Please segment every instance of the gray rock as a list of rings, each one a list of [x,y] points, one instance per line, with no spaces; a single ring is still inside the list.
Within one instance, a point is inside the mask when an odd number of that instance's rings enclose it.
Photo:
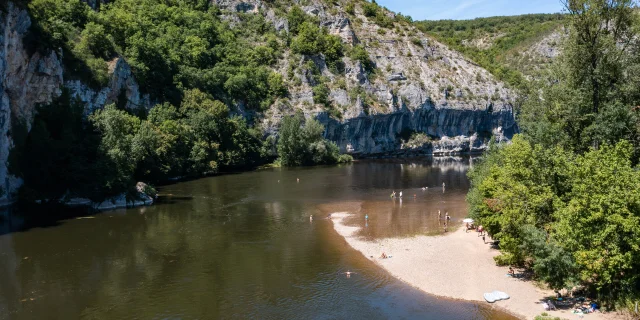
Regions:
[[[124,96],[127,100],[125,108],[133,110],[141,108],[149,110],[152,105],[149,95],[142,95],[130,67],[123,58],[116,58],[109,63],[109,70],[110,80],[108,86],[96,91],[78,80],[70,80],[65,82],[65,87],[69,89],[72,96],[77,98],[85,104],[85,113],[90,114],[95,110],[101,108],[106,105],[118,101],[123,91]]]
[[[330,91],[330,100],[334,103],[340,106],[349,106],[350,104],[350,100],[347,91],[342,89],[335,89]]]
[[[30,56],[24,46],[22,41],[32,23],[26,10],[17,8],[12,2],[7,2],[5,11],[0,11],[0,203],[7,204],[14,200],[13,195],[22,183],[21,179],[9,173],[7,163],[10,151],[13,146],[11,127],[12,119],[16,119],[26,124],[27,130],[30,130],[36,105],[50,102],[52,98],[59,95],[63,79],[63,72],[61,59],[57,53],[52,51],[47,54],[35,53]]]
[[[390,75],[387,79],[389,81],[398,81],[407,80],[407,79],[402,72],[398,72],[400,73],[394,73]]]
[[[511,110],[504,109],[493,113],[481,111],[430,108],[426,108],[408,112],[398,112],[390,114],[380,114],[348,119],[343,123],[327,118],[323,123],[326,128],[326,138],[336,142],[343,152],[349,152],[355,155],[370,155],[391,152],[400,148],[399,134],[406,130],[425,133],[433,137],[440,137],[442,141],[436,149],[451,152],[477,151],[486,148],[495,128],[500,128],[500,135],[505,139],[509,139],[519,131]],[[443,137],[462,137],[452,139]]]

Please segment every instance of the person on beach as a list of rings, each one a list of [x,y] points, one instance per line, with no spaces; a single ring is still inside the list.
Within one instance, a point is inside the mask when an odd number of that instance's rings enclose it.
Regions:
[[[383,252],[380,257],[382,259],[386,259],[389,257]]]
[[[509,268],[508,275],[514,277],[515,277],[515,273],[514,269],[510,266]]]
[[[482,238],[484,244],[486,244],[485,235],[483,235]]]

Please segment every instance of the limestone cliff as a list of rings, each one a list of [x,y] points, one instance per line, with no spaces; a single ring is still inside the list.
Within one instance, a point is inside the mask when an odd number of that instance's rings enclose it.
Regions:
[[[331,33],[340,37],[347,47],[363,45],[376,71],[366,71],[362,63],[346,57],[342,58],[343,69],[330,71],[323,56],[298,56],[285,49],[274,68],[287,79],[288,95],[272,104],[266,111],[247,113],[242,105],[230,106],[257,124],[265,134],[276,136],[282,118],[300,110],[308,117],[317,117],[326,127],[326,137],[336,142],[343,151],[360,156],[415,151],[422,153],[463,153],[483,150],[492,136],[508,141],[518,130],[512,110],[513,93],[489,73],[461,55],[425,35],[410,23],[393,22],[391,27],[381,27],[370,17],[365,16],[361,1],[348,13],[344,8],[347,1],[337,0],[330,3],[318,0],[296,1],[212,0],[222,11],[222,18],[230,21],[232,28],[240,13],[262,15],[280,32],[289,32],[286,11],[290,4],[297,4]],[[31,22],[27,11],[9,2],[0,14],[0,202],[9,202],[22,181],[10,174],[8,159],[13,145],[12,132],[19,123],[30,129],[37,105],[48,103],[65,89],[85,104],[86,114],[120,99],[127,108],[150,108],[154,103],[138,86],[131,68],[121,56],[109,61],[109,82],[104,88],[93,88],[65,71],[60,50],[31,53],[25,48],[24,39],[29,33]],[[313,72],[319,72],[329,88],[331,107],[315,104],[313,90],[317,82]],[[411,132],[429,135],[430,141],[418,146],[407,147],[406,138]],[[86,1],[93,9],[98,10],[105,0]],[[385,9],[384,14],[394,22],[394,14]]]
[[[63,88],[67,87],[73,95],[85,103],[86,113],[118,100],[122,92],[127,100],[126,104],[128,108],[148,108],[152,105],[147,95],[142,95],[129,67],[123,59],[117,58],[110,63],[110,78],[108,86],[96,91],[78,80],[66,79],[60,51],[51,50],[45,53],[38,52],[30,53],[25,46],[23,41],[30,31],[31,21],[27,10],[8,2],[4,9],[0,11],[0,205],[12,202],[12,195],[23,182],[9,172],[9,154],[14,145],[12,134],[21,125],[30,130],[36,108],[40,104],[45,104],[61,94]]]
[[[335,1],[331,4],[317,0],[304,2],[302,9],[308,14],[316,17],[332,34],[339,35],[347,46],[363,45],[376,68],[374,73],[367,73],[361,63],[346,57],[342,59],[345,66],[344,74],[331,73],[322,56],[304,56],[299,60],[292,60],[290,52],[286,52],[279,69],[285,77],[288,69],[295,71],[288,99],[278,102],[264,114],[262,125],[265,132],[276,134],[281,117],[301,109],[308,117],[318,117],[327,128],[326,137],[337,142],[342,151],[362,156],[391,152],[402,148],[401,132],[423,132],[433,137],[434,141],[424,148],[428,153],[484,151],[492,135],[497,134],[499,139],[510,139],[518,130],[514,117],[512,103],[515,95],[488,72],[463,56],[424,34],[411,24],[394,22],[393,27],[383,28],[370,17],[365,16],[361,5],[356,5],[353,13],[347,13],[344,9],[346,1]],[[262,14],[278,28],[286,28],[268,2],[257,0],[215,0],[230,19],[238,12]],[[330,118],[324,106],[314,104],[312,89],[316,84],[307,67],[311,60],[323,77],[329,78],[330,99],[334,109]],[[393,20],[394,13],[383,11]]]

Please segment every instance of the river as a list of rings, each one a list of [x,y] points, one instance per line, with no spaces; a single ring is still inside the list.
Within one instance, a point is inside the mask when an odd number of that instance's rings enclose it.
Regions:
[[[59,213],[37,211],[38,223],[20,218],[20,213],[7,214],[0,229],[0,319],[345,319],[515,319],[509,315],[480,304],[433,297],[397,280],[353,249],[335,232],[326,216],[331,212],[346,211],[357,213],[350,223],[362,226],[361,235],[372,240],[383,237],[399,237],[442,232],[436,211],[449,212],[456,221],[466,216],[465,194],[470,186],[466,175],[471,159],[374,160],[339,166],[292,169],[268,169],[238,174],[231,174],[178,183],[159,188],[161,196],[155,206],[103,212],[90,216],[58,218]],[[389,198],[392,190],[405,193],[402,201]],[[347,271],[356,272],[349,279],[343,273]]]

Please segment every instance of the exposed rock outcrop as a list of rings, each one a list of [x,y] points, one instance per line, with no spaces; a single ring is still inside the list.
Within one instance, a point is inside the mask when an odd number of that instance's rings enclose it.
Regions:
[[[407,133],[420,132],[439,139],[420,151],[429,154],[444,154],[478,152],[484,150],[492,136],[501,141],[509,140],[518,130],[511,108],[505,108],[491,112],[485,111],[461,110],[442,108],[436,108],[431,105],[426,106],[414,111],[408,111],[354,118],[341,122],[331,119],[325,114],[318,115],[318,119],[326,126],[326,137],[336,142],[342,151],[358,156],[369,156],[379,154],[392,153],[399,150],[402,144],[401,136]]]
[[[88,114],[94,110],[123,97],[127,99],[125,106],[129,108],[150,108],[152,104],[148,96],[142,94],[129,66],[123,59],[114,59],[109,66],[110,80],[108,86],[96,91],[78,80],[65,80],[61,52],[52,49],[44,54],[37,51],[31,55],[22,41],[29,32],[31,21],[27,11],[8,2],[5,12],[0,11],[0,206],[13,202],[13,195],[22,184],[21,180],[10,173],[8,163],[10,151],[14,146],[13,133],[21,125],[29,132],[38,105],[50,103],[52,99],[60,95],[63,87],[67,87],[73,95],[85,103],[85,113]],[[96,4],[107,2],[97,0],[88,4]]]
[[[139,86],[134,77],[130,67],[123,58],[116,58],[109,63],[109,70],[110,78],[108,86],[97,91],[78,80],[69,80],[64,83],[65,87],[69,89],[72,96],[79,98],[85,106],[85,111],[88,115],[95,110],[101,108],[106,105],[117,101],[122,98],[127,99],[124,103],[125,108],[130,109],[149,109],[152,105],[151,101],[148,94],[141,94]]]
[[[63,70],[60,57],[57,53],[52,51],[45,55],[37,52],[30,56],[23,44],[23,39],[29,30],[31,23],[28,13],[24,10],[19,9],[9,2],[5,13],[0,10],[0,205],[11,202],[11,195],[22,183],[20,179],[10,174],[8,167],[8,160],[10,151],[13,146],[12,127],[21,124],[29,131],[37,104],[50,102],[53,97],[60,94],[60,90],[63,80]]]

